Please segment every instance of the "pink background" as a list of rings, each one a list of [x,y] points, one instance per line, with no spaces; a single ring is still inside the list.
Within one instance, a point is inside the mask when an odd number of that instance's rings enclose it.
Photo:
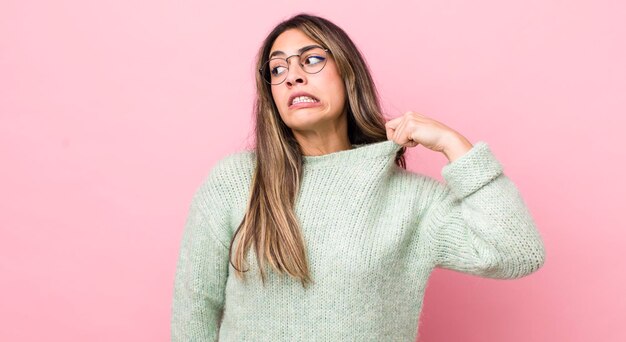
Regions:
[[[359,1],[288,1],[235,3],[200,1],[4,1],[0,2],[0,306],[0,341],[168,341],[174,269],[183,227],[192,193],[218,158],[247,147],[251,139],[254,55],[268,31],[281,20],[303,10],[326,17],[345,29],[367,57],[389,118],[413,110],[437,119],[465,135],[471,142],[486,141],[506,168],[505,172],[518,186],[546,242],[546,265],[534,275],[514,281],[490,280],[439,269],[434,272],[427,289],[420,327],[421,341],[625,341],[626,285],[624,137],[626,106],[626,60],[624,15],[626,7],[622,1],[407,1],[363,3]],[[420,146],[409,150],[410,169],[439,178],[446,158]]]

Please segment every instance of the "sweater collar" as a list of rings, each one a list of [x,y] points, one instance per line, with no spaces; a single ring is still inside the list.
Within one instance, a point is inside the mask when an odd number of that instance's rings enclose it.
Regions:
[[[306,168],[334,167],[339,167],[343,165],[351,165],[367,159],[383,158],[394,160],[396,152],[403,146],[392,140],[384,140],[378,142],[363,144],[353,144],[352,149],[339,151],[317,156],[307,156],[303,155],[303,166]]]

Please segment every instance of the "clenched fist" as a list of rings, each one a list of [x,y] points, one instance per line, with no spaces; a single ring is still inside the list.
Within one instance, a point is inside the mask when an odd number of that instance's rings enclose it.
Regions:
[[[388,121],[385,125],[388,140],[392,140],[401,145],[408,147],[412,147],[420,145],[434,151],[444,153],[449,160],[452,161],[469,150],[473,145],[464,137],[453,129],[438,121],[416,112],[409,111],[401,116]]]

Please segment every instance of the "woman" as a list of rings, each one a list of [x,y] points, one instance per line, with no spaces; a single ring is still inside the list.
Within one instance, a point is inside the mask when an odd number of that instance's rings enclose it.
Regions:
[[[300,14],[278,24],[265,40],[257,57],[256,146],[254,150],[235,153],[219,160],[195,194],[187,220],[176,272],[172,322],[172,341],[378,341],[415,341],[426,283],[433,268],[439,267],[484,277],[510,279],[528,275],[543,266],[545,255],[542,240],[515,185],[503,173],[503,168],[484,141],[472,145],[465,137],[443,124],[413,111],[385,123],[370,73],[361,54],[343,30],[322,17]],[[406,170],[403,155],[405,148],[419,145],[444,154],[450,162],[441,170],[447,184]]]

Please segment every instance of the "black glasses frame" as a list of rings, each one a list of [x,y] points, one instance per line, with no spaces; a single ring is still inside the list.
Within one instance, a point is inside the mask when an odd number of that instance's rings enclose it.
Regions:
[[[300,61],[300,55],[304,54],[310,50],[309,48],[307,51],[297,54],[291,55],[285,58],[280,57],[276,57],[268,59],[258,71],[261,75],[262,79],[267,83],[271,85],[278,85],[283,83],[287,77],[286,73],[284,79],[280,82],[275,84],[271,83],[268,79],[263,73],[263,68],[272,60],[277,59],[281,59],[285,60],[287,67],[287,73],[289,72],[289,58],[296,56],[298,56],[298,62],[303,70],[309,74],[315,74],[320,72],[324,69],[327,62],[327,57],[321,69],[315,72],[309,72],[304,69],[304,65]],[[331,53],[329,49],[318,45],[314,46],[320,48],[329,55]]]

